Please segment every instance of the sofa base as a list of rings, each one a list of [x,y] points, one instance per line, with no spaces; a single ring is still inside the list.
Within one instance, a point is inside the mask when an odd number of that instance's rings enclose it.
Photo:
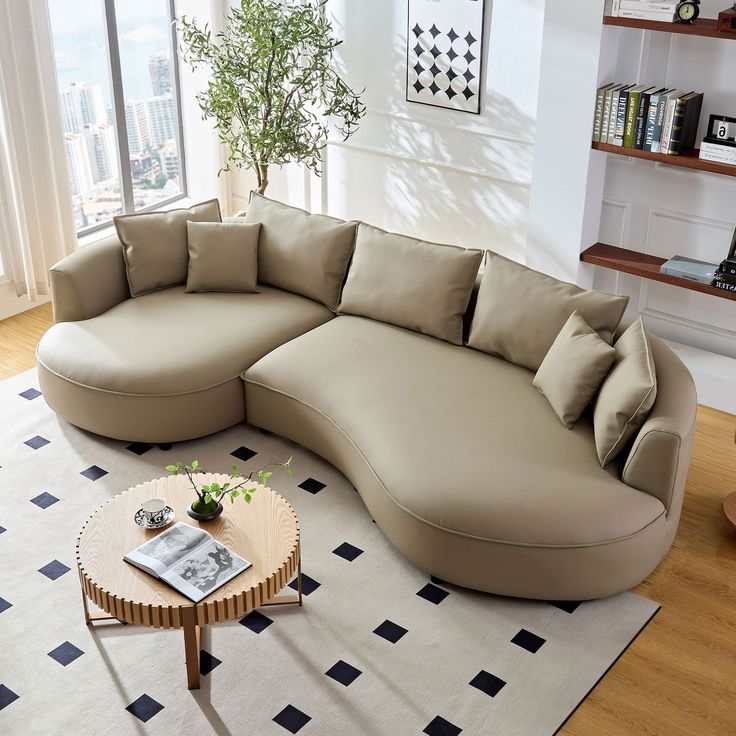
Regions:
[[[112,392],[83,385],[68,380],[49,370],[39,360],[38,365],[39,384],[47,403],[57,414],[76,426],[100,435],[118,440],[154,443],[169,443],[194,439],[217,432],[244,421],[245,417],[242,379],[238,378],[198,391],[169,395],[138,395]]]
[[[292,397],[246,379],[246,408],[249,423],[289,439],[321,456],[341,471],[356,488],[378,526],[397,550],[419,568],[450,583],[477,590],[507,596],[546,600],[583,600],[601,598],[630,589],[641,582],[655,569],[670,547],[677,527],[663,515],[635,535],[615,542],[584,546],[536,546],[481,539],[446,530],[425,521],[399,506],[387,491],[360,450],[335,422],[318,410]]]

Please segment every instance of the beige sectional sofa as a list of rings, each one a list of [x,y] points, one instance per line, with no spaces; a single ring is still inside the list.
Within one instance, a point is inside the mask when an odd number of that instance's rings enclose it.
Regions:
[[[48,404],[70,423],[105,436],[131,441],[170,442],[198,437],[244,421],[287,437],[327,459],[350,479],[385,535],[411,562],[446,581],[488,592],[529,598],[578,600],[605,596],[633,587],[650,574],[669,549],[677,528],[688,468],[696,406],[693,382],[687,370],[665,343],[649,335],[658,384],[654,406],[616,459],[602,468],[597,455],[591,410],[566,430],[543,395],[532,386],[534,371],[462,343],[462,329],[473,321],[473,301],[461,288],[442,289],[442,274],[454,272],[462,280],[479,265],[470,252],[426,262],[407,287],[411,297],[404,306],[380,295],[369,275],[385,269],[391,238],[396,238],[398,262],[424,256],[424,244],[366,228],[348,271],[348,259],[332,270],[322,266],[344,247],[344,223],[332,220],[299,220],[308,217],[259,197],[247,217],[259,218],[272,241],[285,233],[304,232],[319,240],[322,224],[336,237],[299,265],[309,297],[278,287],[289,251],[272,250],[257,293],[186,293],[182,284],[131,298],[123,244],[115,237],[87,247],[58,263],[51,273],[55,322],[38,346],[39,381]],[[418,310],[427,281],[436,303]],[[406,270],[385,277],[400,291]],[[283,276],[292,290],[302,288],[292,272]],[[381,319],[363,316],[377,309]]]

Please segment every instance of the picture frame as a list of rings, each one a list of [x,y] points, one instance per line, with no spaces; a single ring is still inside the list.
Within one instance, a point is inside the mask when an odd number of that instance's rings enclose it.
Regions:
[[[407,0],[407,46],[406,101],[475,114],[481,113],[484,58],[485,0]]]

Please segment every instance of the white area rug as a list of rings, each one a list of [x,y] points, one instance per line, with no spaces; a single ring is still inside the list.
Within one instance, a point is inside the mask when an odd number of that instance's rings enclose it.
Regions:
[[[627,593],[604,600],[565,606],[495,597],[447,585],[410,565],[388,544],[345,477],[323,461],[279,438],[242,426],[168,449],[115,442],[84,433],[56,418],[38,393],[34,371],[0,384],[0,495],[0,733],[36,736],[47,734],[154,734],[341,735],[391,736],[479,734],[506,736],[549,736],[555,732],[659,608],[646,598]],[[164,464],[197,458],[207,470],[227,472],[236,453],[247,471],[294,454],[294,477],[274,476],[272,485],[292,503],[301,520],[306,595],[304,608],[276,607],[207,629],[202,641],[205,674],[200,691],[186,690],[182,633],[106,622],[90,629],[84,625],[74,554],[75,536],[90,513],[111,496],[145,480],[164,475]]]

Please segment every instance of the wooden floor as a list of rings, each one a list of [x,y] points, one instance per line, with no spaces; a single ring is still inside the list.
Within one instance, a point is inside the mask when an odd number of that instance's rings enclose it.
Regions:
[[[736,733],[736,530],[728,523],[722,511],[723,498],[736,488],[736,448],[734,444],[736,417],[707,408],[700,407],[692,461],[681,524],[671,552],[653,574],[636,591],[662,604],[662,609],[568,721],[560,733],[569,736],[724,736]],[[0,378],[5,378],[35,366],[35,344],[51,322],[50,305],[45,305],[0,323]]]

